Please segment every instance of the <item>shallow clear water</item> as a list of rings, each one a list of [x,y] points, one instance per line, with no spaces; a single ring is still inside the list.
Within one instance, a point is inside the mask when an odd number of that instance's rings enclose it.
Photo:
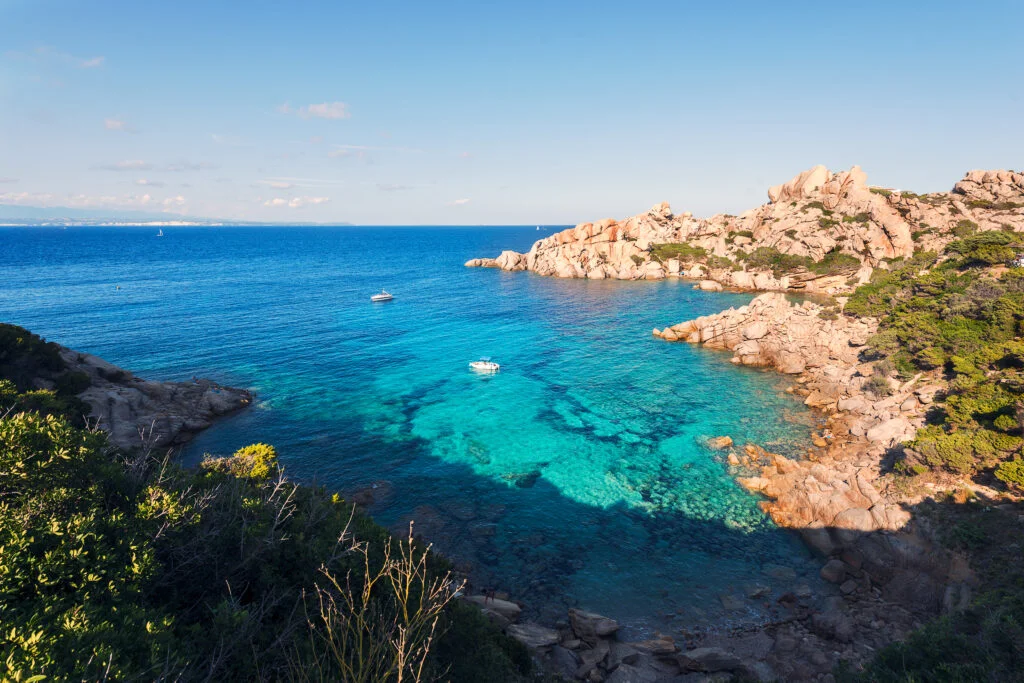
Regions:
[[[166,228],[161,240],[151,228],[0,229],[0,320],[16,323],[73,348],[92,352],[149,378],[182,380],[197,375],[256,390],[259,404],[200,435],[183,456],[192,462],[204,452],[224,454],[253,441],[274,443],[289,474],[351,492],[371,487],[375,518],[397,529],[414,517],[417,530],[471,572],[475,586],[494,586],[529,604],[536,615],[550,619],[572,603],[617,617],[641,631],[763,618],[766,599],[745,599],[750,584],[766,584],[776,595],[801,583],[814,583],[814,564],[792,535],[776,529],[729,476],[720,456],[701,445],[707,437],[725,434],[792,454],[806,441],[812,419],[775,374],[733,367],[726,354],[655,340],[649,330],[747,302],[749,295],[696,292],[685,282],[577,281],[462,267],[465,260],[511,248],[525,250],[541,234],[531,228],[291,228]],[[481,356],[491,356],[503,366],[495,376],[477,376],[466,365]],[[743,607],[724,613],[720,597],[725,592],[742,598]],[[384,286],[396,296],[391,303],[371,304],[368,297]],[[768,568],[775,563],[796,569],[795,580]]]

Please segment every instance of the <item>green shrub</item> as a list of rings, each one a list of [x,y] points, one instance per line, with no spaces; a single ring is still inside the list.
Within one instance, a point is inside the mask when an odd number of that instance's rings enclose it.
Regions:
[[[739,267],[731,258],[712,255],[707,257],[706,264],[710,269],[738,270]]]
[[[743,255],[747,266],[754,269],[770,269],[777,275],[790,271],[808,267],[811,263],[810,258],[788,254],[784,254],[774,247],[759,247],[751,253]]]
[[[647,261],[641,256],[634,253],[631,257],[632,261],[638,266],[643,264]]]
[[[947,252],[961,257],[957,264],[961,267],[994,265],[1007,263],[1017,258],[1018,254],[1024,247],[1024,236],[1003,231],[989,231],[968,236],[952,243],[947,246]]]
[[[837,249],[827,252],[820,261],[812,262],[809,266],[810,271],[823,275],[836,275],[858,270],[861,266],[860,260],[851,255],[843,253]]]
[[[1006,484],[1019,490],[1024,490],[1024,461],[1018,457],[1013,460],[1001,463],[995,468],[995,476]]]
[[[683,262],[695,262],[701,260],[707,256],[707,251],[703,247],[695,246],[683,243],[665,243],[652,245],[650,252],[652,258],[662,262],[675,258]]]
[[[872,375],[869,379],[865,386],[865,390],[877,397],[885,397],[893,394],[892,389],[887,379],[881,375]]]
[[[970,220],[962,219],[955,224],[952,230],[953,235],[959,238],[964,238],[977,232],[978,228],[978,224]]]
[[[1000,414],[993,422],[993,426],[997,429],[1008,432],[1018,430],[1020,426],[1017,420],[1009,415],[1005,414]]]
[[[267,480],[276,475],[280,472],[275,447],[262,443],[258,443],[241,448],[228,458],[215,458],[209,455],[205,456],[201,465],[202,469],[213,472],[219,472],[243,479]]]
[[[1024,203],[1020,203],[1009,201],[998,202],[983,200],[969,200],[966,205],[972,208],[1003,211],[1009,211],[1024,208]]]
[[[55,390],[57,394],[67,396],[74,396],[83,392],[91,385],[91,380],[88,374],[81,372],[66,372],[55,379]]]

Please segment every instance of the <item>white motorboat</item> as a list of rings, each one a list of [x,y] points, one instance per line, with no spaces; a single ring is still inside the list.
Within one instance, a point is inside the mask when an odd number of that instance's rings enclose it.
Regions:
[[[469,367],[475,371],[484,372],[495,372],[499,370],[500,366],[498,363],[494,362],[488,357],[483,357],[478,361],[470,362]]]
[[[394,298],[392,294],[388,293],[386,290],[382,290],[381,293],[377,294],[371,296],[371,302],[383,302],[390,301]]]

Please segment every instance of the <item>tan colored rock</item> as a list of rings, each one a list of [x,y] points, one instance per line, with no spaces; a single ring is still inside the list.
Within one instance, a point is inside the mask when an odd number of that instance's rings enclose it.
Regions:
[[[708,448],[715,450],[725,450],[733,445],[733,441],[731,437],[727,436],[719,436],[708,439],[707,444]]]

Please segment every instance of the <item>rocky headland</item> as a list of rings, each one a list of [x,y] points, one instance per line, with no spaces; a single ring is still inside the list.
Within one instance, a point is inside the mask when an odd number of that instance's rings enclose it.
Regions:
[[[582,224],[538,240],[526,254],[506,250],[496,258],[476,258],[464,264],[470,267],[491,267],[565,278],[649,280],[677,277],[698,280],[700,288],[815,293],[841,295],[868,281],[874,268],[885,267],[889,260],[909,257],[919,250],[940,250],[962,231],[1008,229],[1024,231],[1024,174],[1005,170],[968,172],[949,192],[922,194],[868,186],[866,174],[858,167],[835,173],[820,165],[768,190],[768,203],[735,216],[722,213],[700,219],[687,212],[675,214],[667,203],[658,204],[648,211],[620,221],[610,218]]]
[[[183,444],[208,427],[218,418],[243,409],[252,402],[250,391],[224,386],[207,379],[196,378],[187,382],[164,382],[145,380],[96,356],[62,348],[61,354],[71,372],[83,373],[89,377],[89,386],[77,396],[92,408],[88,419],[107,433],[111,443],[123,449],[174,446]]]
[[[80,417],[84,423],[107,432],[110,443],[122,449],[154,448],[181,445],[212,424],[214,420],[249,406],[253,397],[249,391],[224,386],[210,380],[195,378],[187,382],[162,382],[145,380],[96,356],[75,351],[52,342],[47,342],[20,327],[0,323],[0,376],[12,377],[14,389],[30,393],[37,405],[60,403],[66,412]]]

